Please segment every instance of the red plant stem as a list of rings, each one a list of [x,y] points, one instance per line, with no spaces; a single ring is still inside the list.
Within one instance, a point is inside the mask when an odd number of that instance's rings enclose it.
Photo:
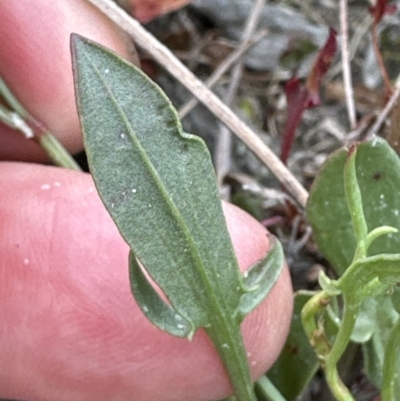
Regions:
[[[376,21],[374,20],[372,27],[371,36],[372,34],[372,42],[374,49],[377,61],[378,64],[381,72],[384,83],[386,97],[388,98],[391,96],[392,92],[392,88],[385,64],[380,50],[379,43],[378,33],[377,31],[378,25]]]
[[[32,129],[34,133],[34,137],[32,138],[34,141],[39,142],[41,136],[45,135],[48,131],[48,130],[44,124],[29,114],[26,118],[26,122]]]

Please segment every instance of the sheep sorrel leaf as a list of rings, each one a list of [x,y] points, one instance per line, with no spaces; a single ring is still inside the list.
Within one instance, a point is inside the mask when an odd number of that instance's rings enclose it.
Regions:
[[[256,266],[251,275],[257,285],[247,286],[247,281],[242,279],[224,219],[210,155],[203,141],[198,137],[184,133],[175,110],[161,89],[138,69],[107,49],[74,34],[72,38],[73,62],[77,101],[89,164],[97,189],[106,207],[131,250],[129,261],[132,293],[145,315],[158,327],[174,335],[191,338],[197,328],[203,327],[215,345],[229,375],[239,401],[254,400],[246,356],[240,332],[243,310],[247,313],[258,304],[276,279],[283,264],[282,250],[272,254]],[[148,279],[148,274],[158,285],[170,303],[165,302]],[[256,302],[248,298],[253,291]],[[269,282],[264,277],[272,277]],[[240,302],[243,296],[246,302]]]

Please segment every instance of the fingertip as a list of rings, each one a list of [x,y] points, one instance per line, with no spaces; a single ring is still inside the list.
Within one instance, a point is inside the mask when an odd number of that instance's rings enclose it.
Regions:
[[[184,6],[192,0],[153,0],[149,1],[135,0],[126,0],[126,3],[128,3],[132,11],[134,16],[139,20],[143,22],[147,22],[155,18],[160,15],[170,12]]]
[[[33,399],[65,401],[72,399],[77,401],[114,399],[118,400],[153,401],[161,398],[165,401],[208,400],[226,397],[229,392],[229,382],[212,344],[200,329],[191,342],[173,337],[156,329],[142,315],[130,292],[127,261],[128,249],[96,194],[90,175],[55,168],[17,163],[0,163],[0,187],[8,189],[0,199],[0,229],[3,233],[0,249],[0,269],[2,276],[0,283],[0,300],[4,320],[0,336],[0,364],[9,368],[0,372],[0,396],[17,399]],[[292,299],[289,274],[286,268],[266,301],[244,320],[243,332],[253,377],[259,376],[272,364],[285,340],[290,320]],[[229,229],[243,270],[264,256],[268,246],[266,231],[259,223],[239,209],[231,205],[224,205]],[[21,376],[25,383],[21,387]]]
[[[15,95],[33,116],[43,122],[61,141],[70,152],[74,153],[82,149],[82,141],[75,103],[69,46],[70,34],[75,32],[103,44],[129,59],[135,58],[130,40],[108,19],[104,15],[88,2],[80,0],[49,2],[45,0],[32,1],[28,0],[0,2],[0,12],[2,19],[0,26],[0,74]],[[4,129],[0,125],[0,139],[4,145],[0,149],[0,160],[21,160],[42,161],[48,159],[43,151],[34,144],[28,143],[16,132]]]

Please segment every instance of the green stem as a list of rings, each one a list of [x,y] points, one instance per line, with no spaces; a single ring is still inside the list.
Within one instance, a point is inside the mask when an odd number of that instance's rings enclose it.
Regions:
[[[17,113],[24,119],[28,118],[29,117],[29,113],[27,111],[13,94],[6,84],[4,80],[0,77],[0,93],[12,110],[13,110]]]
[[[325,370],[327,382],[332,392],[338,401],[354,401],[354,399],[347,387],[343,383],[338,374],[337,365],[341,357],[346,349],[353,331],[358,313],[360,308],[360,304],[352,302],[346,299],[346,295],[344,293],[344,307],[342,321],[339,330],[332,347],[325,359]]]
[[[21,117],[18,113],[10,111],[7,108],[0,104],[0,120],[6,125],[13,129],[19,130],[27,139],[35,137],[33,131],[26,123]]]
[[[396,228],[389,226],[381,226],[376,228],[369,232],[366,238],[366,251],[374,241],[381,236],[384,235],[395,233],[399,232]]]
[[[221,316],[216,316],[211,323],[210,327],[204,328],[213,343],[217,351],[229,377],[237,401],[257,401],[255,396],[248,363],[247,362],[247,356],[240,329],[240,325],[232,318],[218,314]]]
[[[3,105],[1,108],[0,118],[8,125],[22,132],[27,139],[32,139],[42,147],[54,164],[69,169],[81,171],[79,166],[72,157],[55,136],[32,116],[29,113],[18,100],[6,84],[4,80],[0,76],[0,95],[4,98],[8,105],[13,111],[7,110]],[[19,120],[14,116],[19,115]]]
[[[348,344],[354,327],[359,308],[359,304],[352,302],[347,302],[346,297],[342,321],[333,345],[331,346],[323,329],[319,327],[316,321],[315,316],[323,310],[329,304],[331,297],[324,291],[320,291],[308,301],[304,307],[301,314],[303,326],[312,346],[314,349],[326,374],[326,380],[332,392],[338,401],[355,401],[350,392],[343,383],[338,375],[337,364]]]
[[[355,260],[366,257],[367,252],[366,243],[366,239],[368,232],[368,230],[363,210],[361,194],[356,175],[356,162],[357,146],[353,145],[349,150],[348,156],[344,168],[344,183],[346,198],[356,240],[357,246],[354,259]]]
[[[330,346],[324,333],[316,322],[315,316],[328,306],[331,299],[330,295],[324,291],[320,291],[307,302],[302,309],[301,316],[303,327],[312,347],[313,347],[322,366],[324,366],[325,357],[329,352]]]
[[[46,132],[38,138],[38,141],[41,146],[46,152],[52,161],[58,166],[73,170],[81,171],[80,167],[63,146],[57,138],[50,133]]]
[[[384,356],[383,369],[383,377],[382,384],[381,401],[395,401],[395,384],[398,380],[397,363],[399,355],[400,343],[400,319],[392,329],[386,345]]]
[[[272,401],[287,401],[284,397],[268,378],[267,376],[262,376],[256,383],[256,385],[258,389],[267,400]]]

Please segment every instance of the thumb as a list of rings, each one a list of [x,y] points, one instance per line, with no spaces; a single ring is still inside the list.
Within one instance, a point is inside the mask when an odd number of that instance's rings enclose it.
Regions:
[[[98,197],[89,175],[51,167],[14,163],[0,163],[0,188],[6,189],[0,198],[0,271],[2,275],[0,281],[0,367],[0,398],[48,401],[98,401],[107,400],[164,401],[211,400],[226,397],[230,391],[229,382],[212,344],[200,329],[192,342],[170,336],[151,325],[141,313],[130,292],[127,261],[128,249]],[[262,374],[275,360],[287,334],[291,314],[292,300],[289,275],[286,268],[267,300],[245,320],[243,327],[244,337],[254,377]],[[238,208],[226,205],[225,212],[229,228],[241,267],[245,269],[264,255],[268,245],[264,228]]]

